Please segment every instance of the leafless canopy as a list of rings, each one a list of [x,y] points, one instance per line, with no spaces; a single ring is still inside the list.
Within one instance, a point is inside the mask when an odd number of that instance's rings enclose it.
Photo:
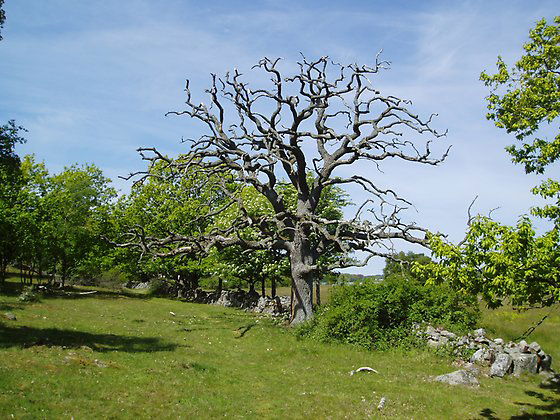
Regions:
[[[192,252],[203,252],[214,246],[221,247],[239,245],[247,249],[283,249],[291,256],[300,255],[291,262],[307,273],[315,271],[319,255],[329,249],[344,253],[360,250],[370,255],[359,263],[345,258],[336,262],[337,267],[365,264],[371,256],[391,256],[393,239],[426,245],[426,230],[401,218],[402,210],[411,204],[391,189],[380,188],[371,177],[362,174],[342,175],[350,171],[344,169],[361,161],[369,161],[378,169],[383,160],[396,159],[435,166],[445,159],[449,150],[433,158],[430,148],[432,140],[446,134],[436,132],[431,126],[433,115],[424,120],[409,110],[410,102],[393,96],[384,96],[376,89],[373,78],[389,64],[380,60],[378,55],[373,66],[336,64],[326,56],[310,62],[304,56],[290,76],[282,75],[283,61],[264,58],[254,67],[270,81],[267,89],[251,89],[238,69],[221,77],[212,75],[210,88],[206,90],[209,103],[197,103],[193,98],[188,80],[186,84],[186,110],[167,114],[191,116],[203,123],[208,133],[197,139],[186,140],[191,146],[182,159],[169,159],[154,148],[139,148],[140,155],[152,165],[161,161],[180,172],[196,170],[206,174],[231,173],[239,185],[252,186],[267,199],[273,209],[273,214],[255,216],[239,194],[228,189],[225,180],[222,187],[231,200],[220,211],[231,205],[239,207],[239,217],[228,227],[216,227],[193,238],[171,232],[167,238],[146,237],[139,229],[133,243],[160,256]],[[343,221],[326,219],[319,216],[317,207],[322,194],[329,186],[343,186],[355,184],[363,188],[365,200],[358,208],[354,217]],[[278,184],[283,181],[290,183],[298,193],[297,208],[289,208]],[[239,233],[251,226],[256,233],[248,239]],[[140,181],[150,175],[148,171],[129,175]],[[314,238],[312,249],[305,243]]]

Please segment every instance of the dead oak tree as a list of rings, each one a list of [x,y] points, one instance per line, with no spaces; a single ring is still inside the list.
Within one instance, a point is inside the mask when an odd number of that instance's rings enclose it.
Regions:
[[[432,116],[424,120],[407,109],[411,102],[392,96],[383,96],[369,80],[389,65],[377,58],[374,66],[336,64],[326,56],[315,61],[301,60],[296,71],[287,77],[280,70],[282,61],[263,58],[254,68],[263,72],[271,82],[268,89],[251,89],[237,69],[221,78],[212,74],[212,85],[207,91],[209,103],[197,103],[193,100],[188,80],[186,86],[186,110],[169,114],[189,116],[204,123],[208,133],[197,139],[191,139],[189,153],[176,160],[166,157],[154,148],[140,148],[139,153],[152,165],[162,161],[179,172],[195,170],[205,174],[228,173],[241,188],[251,186],[268,201],[273,211],[266,215],[254,215],[241,196],[222,182],[223,192],[228,196],[228,204],[212,212],[212,216],[230,206],[238,206],[237,217],[228,227],[215,227],[192,238],[171,232],[164,238],[145,237],[139,230],[133,242],[144,250],[161,256],[205,252],[211,248],[238,245],[245,249],[281,249],[289,257],[295,302],[291,320],[293,324],[312,318],[312,290],[314,278],[317,274],[319,257],[328,251],[350,255],[355,251],[365,252],[366,257],[359,262],[352,258],[336,258],[331,269],[364,264],[373,256],[391,257],[394,239],[427,246],[426,229],[403,221],[401,211],[411,204],[391,190],[381,188],[371,178],[355,173],[348,175],[348,167],[360,161],[370,161],[377,169],[383,160],[396,159],[422,164],[437,165],[445,158],[449,149],[437,158],[432,157],[430,146],[432,139],[443,136],[430,127]],[[320,217],[317,210],[321,196],[328,187],[358,184],[367,196],[354,217],[346,220],[330,220]],[[297,205],[288,205],[279,185],[282,181],[291,184],[297,193]],[[141,179],[149,172],[130,174]],[[251,236],[239,233],[251,229]]]

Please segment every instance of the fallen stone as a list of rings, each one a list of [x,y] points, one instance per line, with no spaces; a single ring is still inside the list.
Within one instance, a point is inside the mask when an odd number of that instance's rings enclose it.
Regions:
[[[462,336],[461,338],[457,340],[457,345],[463,346],[464,345],[468,345],[469,343],[469,338],[466,336]]]
[[[4,317],[8,319],[9,320],[16,321],[17,319],[17,318],[13,313],[7,312],[5,314],[4,312]]]
[[[496,345],[503,346],[504,344],[504,340],[500,338],[496,338],[495,340],[494,338],[494,342]]]
[[[425,332],[427,335],[431,335],[435,333],[437,333],[437,331],[433,326],[429,325],[428,325]]]
[[[385,406],[386,402],[386,397],[382,397],[380,400],[380,401],[377,407],[378,410],[382,410]]]
[[[536,353],[537,353],[541,350],[541,346],[535,341],[530,344],[529,345],[529,349]]]
[[[455,339],[457,337],[454,333],[449,331],[443,330],[440,334],[445,337],[449,338],[450,339]]]
[[[428,346],[433,347],[439,347],[440,344],[439,341],[434,340],[432,339],[428,339],[427,344]]]
[[[480,328],[476,330],[475,329],[474,333],[476,337],[483,337],[487,334],[486,333],[485,329],[481,328]]]
[[[464,370],[457,370],[457,371],[435,377],[434,380],[439,382],[446,383],[450,385],[478,386],[479,383],[475,375],[472,371]]]
[[[538,356],[534,354],[521,353],[517,354],[512,354],[513,363],[514,367],[513,371],[514,375],[518,376],[523,373],[537,373],[538,363]]]
[[[483,349],[479,349],[471,356],[470,361],[472,363],[482,363],[484,362],[485,350]]]
[[[511,368],[513,360],[509,354],[505,353],[499,353],[496,357],[496,359],[492,365],[490,369],[490,376],[494,376],[501,377],[505,376]]]
[[[518,344],[517,346],[520,352],[523,353],[530,353],[531,351],[529,347],[529,346],[525,340],[521,340]]]

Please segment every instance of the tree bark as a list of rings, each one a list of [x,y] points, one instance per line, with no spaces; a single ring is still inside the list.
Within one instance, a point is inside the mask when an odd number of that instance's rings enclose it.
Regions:
[[[321,286],[320,281],[317,277],[315,280],[315,302],[317,306],[321,305],[321,295],[320,297],[321,290]]]
[[[293,306],[292,314],[291,325],[295,325],[313,318],[312,294],[315,271],[313,268],[315,261],[309,241],[303,232],[299,234],[297,232],[294,240],[293,247],[290,253],[290,261],[291,273],[293,281],[292,285],[293,291],[292,308]]]
[[[261,297],[265,297],[266,295],[265,280],[264,276],[261,280]]]
[[[276,280],[275,276],[272,276],[271,279],[271,297],[274,298],[275,298],[277,294],[276,289]]]

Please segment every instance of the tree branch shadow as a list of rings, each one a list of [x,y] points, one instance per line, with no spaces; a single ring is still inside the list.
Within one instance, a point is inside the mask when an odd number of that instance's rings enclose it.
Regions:
[[[166,351],[172,351],[181,346],[174,343],[166,342],[156,337],[141,337],[127,336],[112,334],[98,334],[71,330],[52,328],[35,328],[22,326],[12,327],[4,325],[0,322],[0,348],[18,347],[25,348],[37,346],[77,348],[86,346],[98,352],[125,352],[132,353]]]
[[[517,403],[517,404],[530,407],[543,412],[546,414],[531,414],[527,413],[517,416],[512,416],[511,419],[549,419],[553,418],[557,419],[560,418],[560,374],[555,374],[554,376],[540,384],[539,388],[546,391],[552,391],[553,395],[549,392],[545,394],[541,392],[527,391],[525,393],[530,396],[536,398],[544,404],[522,403]]]
[[[519,415],[511,416],[509,420],[526,419],[560,419],[560,374],[556,374],[543,382],[538,387],[546,392],[538,392],[529,390],[524,393],[540,401],[542,403],[535,403],[515,402],[516,405],[531,409],[532,412],[523,413]],[[489,408],[484,408],[479,414],[480,417],[490,419],[497,419],[498,417],[494,416],[495,412]],[[539,412],[543,414],[534,413]]]

